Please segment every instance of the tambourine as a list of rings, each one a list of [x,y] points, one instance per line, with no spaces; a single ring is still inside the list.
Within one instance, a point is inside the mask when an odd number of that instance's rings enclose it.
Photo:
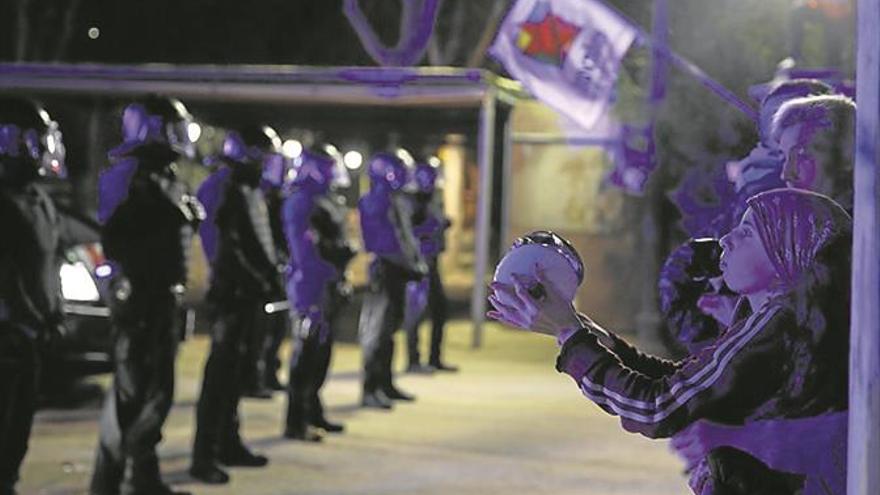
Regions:
[[[494,276],[494,281],[509,284],[514,282],[514,273],[530,280],[535,280],[537,267],[541,268],[546,276],[567,299],[574,300],[576,293],[584,278],[585,270],[582,259],[569,241],[550,231],[535,231],[516,240],[497,266]],[[541,299],[546,292],[542,284],[536,282],[528,288],[531,297]]]

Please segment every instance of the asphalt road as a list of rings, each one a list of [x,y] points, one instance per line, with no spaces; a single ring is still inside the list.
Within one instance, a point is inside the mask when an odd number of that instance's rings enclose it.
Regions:
[[[244,400],[241,407],[246,442],[272,459],[265,469],[232,469],[232,483],[218,488],[197,484],[187,475],[193,428],[195,401],[208,342],[203,336],[184,343],[179,356],[176,401],[159,450],[166,479],[177,488],[200,494],[317,494],[338,495],[447,494],[514,495],[518,494],[665,495],[689,493],[678,459],[669,452],[665,442],[648,440],[622,431],[618,422],[581,396],[570,379],[554,371],[555,346],[550,339],[489,325],[483,350],[471,350],[469,322],[456,321],[448,329],[447,360],[462,367],[458,374],[400,375],[399,387],[418,395],[418,402],[400,405],[391,412],[358,409],[360,349],[350,344],[338,345],[331,377],[323,395],[331,419],[345,422],[346,433],[325,438],[322,444],[305,444],[283,440],[280,435],[286,399],[283,393],[268,401]],[[85,494],[92,467],[102,386],[109,377],[100,377],[78,391],[75,403],[45,409],[38,414],[19,489],[22,494]],[[398,367],[403,365],[402,339],[398,339]]]

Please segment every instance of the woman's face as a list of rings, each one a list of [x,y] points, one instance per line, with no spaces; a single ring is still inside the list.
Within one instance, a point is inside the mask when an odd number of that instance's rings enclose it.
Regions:
[[[754,212],[750,207],[744,215],[740,224],[720,239],[722,250],[720,265],[724,280],[730,289],[742,295],[752,294],[769,289],[777,275],[756,229]]]

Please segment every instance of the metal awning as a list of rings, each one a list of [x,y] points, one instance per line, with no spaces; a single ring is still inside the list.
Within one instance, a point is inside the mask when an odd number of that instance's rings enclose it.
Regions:
[[[101,94],[109,96],[131,96],[153,93],[171,94],[187,100],[226,100],[240,102],[256,101],[270,103],[399,106],[435,106],[480,107],[487,95],[511,101],[516,98],[517,84],[485,70],[444,67],[385,68],[379,67],[337,67],[229,65],[193,65],[185,66],[161,64],[129,65],[48,64],[0,64],[0,89],[15,91],[66,94]]]

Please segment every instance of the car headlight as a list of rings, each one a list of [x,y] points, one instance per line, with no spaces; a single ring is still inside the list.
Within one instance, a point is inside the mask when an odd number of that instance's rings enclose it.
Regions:
[[[85,265],[81,261],[74,264],[65,263],[60,266],[60,275],[62,294],[65,300],[72,301],[88,301],[95,302],[100,300],[98,289],[94,282]]]

